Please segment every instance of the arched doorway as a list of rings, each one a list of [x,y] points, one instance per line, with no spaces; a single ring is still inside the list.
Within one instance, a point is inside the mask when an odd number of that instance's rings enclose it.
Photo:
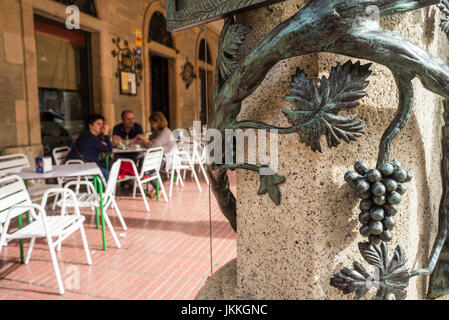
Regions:
[[[205,39],[201,39],[198,49],[198,78],[199,82],[198,89],[199,87],[198,97],[199,105],[198,107],[199,119],[202,125],[207,124],[207,105],[210,104],[213,84],[213,69],[212,60],[209,47]]]
[[[163,56],[150,50],[149,54],[150,58],[151,78],[151,114],[158,111],[163,113],[167,119],[170,127],[170,109],[169,78],[169,58]],[[166,29],[166,20],[162,12],[156,11],[151,18],[149,27],[148,38],[148,42],[150,43],[154,41],[168,48],[173,48],[173,43],[171,35]]]

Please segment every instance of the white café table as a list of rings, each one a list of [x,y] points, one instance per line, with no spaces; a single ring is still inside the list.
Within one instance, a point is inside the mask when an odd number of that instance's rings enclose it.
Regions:
[[[51,171],[44,173],[37,173],[35,167],[23,168],[18,175],[24,180],[45,179],[69,177],[91,176],[94,177],[94,183],[96,190],[100,197],[100,201],[101,223],[103,239],[103,247],[105,251],[107,249],[105,233],[105,222],[103,212],[103,186],[104,178],[100,169],[96,163],[85,163],[81,164],[57,165],[52,167]],[[98,214],[98,209],[96,209],[97,213],[97,227],[99,227]]]

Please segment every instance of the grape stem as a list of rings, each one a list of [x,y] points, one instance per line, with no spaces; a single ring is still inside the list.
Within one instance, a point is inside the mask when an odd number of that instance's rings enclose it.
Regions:
[[[411,117],[414,104],[414,95],[413,86],[411,81],[415,75],[410,74],[408,75],[403,73],[393,72],[394,77],[397,84],[400,96],[399,107],[395,118],[385,132],[380,143],[377,165],[378,170],[383,164],[389,163],[391,145],[393,141],[406,125]]]

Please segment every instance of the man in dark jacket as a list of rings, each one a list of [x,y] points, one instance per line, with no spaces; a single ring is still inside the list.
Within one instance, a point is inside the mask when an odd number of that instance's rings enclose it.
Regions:
[[[88,128],[88,130],[79,137],[75,142],[70,152],[67,157],[67,159],[80,159],[86,162],[94,162],[98,163],[99,154],[102,152],[112,152],[112,144],[109,135],[110,127],[104,123],[104,116],[97,114],[90,114],[86,120]],[[109,170],[99,165],[99,166],[106,180],[108,180],[109,174]]]

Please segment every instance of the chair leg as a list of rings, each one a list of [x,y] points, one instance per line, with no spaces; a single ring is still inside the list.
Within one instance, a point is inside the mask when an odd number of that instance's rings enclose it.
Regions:
[[[89,249],[85,232],[83,225],[84,224],[81,224],[80,229],[81,236],[87,260],[88,265],[92,265],[92,261]]]
[[[116,212],[120,222],[124,230],[127,231],[128,229],[126,224],[123,218],[116,202],[114,198],[112,201],[113,208],[114,208]]]
[[[168,200],[165,189],[164,184],[163,184],[161,176],[160,176],[158,172],[158,178],[157,178],[159,182],[160,190],[161,190],[165,200],[165,202],[168,202]]]
[[[206,181],[207,185],[209,185],[209,180],[207,176],[207,174],[203,165],[203,164],[200,163],[199,166]]]
[[[105,221],[108,227],[118,248],[121,248],[121,245],[117,236],[112,225],[106,212],[106,210],[105,209],[103,213]]]
[[[55,252],[54,247],[54,245],[51,239],[51,237],[47,236],[47,240],[50,253],[52,262],[56,277],[60,294],[63,295],[65,292],[61,276],[60,271]]]
[[[32,238],[30,242],[30,244],[24,264],[28,264],[31,257],[31,254],[35,243],[35,239],[37,238]]]
[[[179,172],[178,177],[179,180],[177,180],[177,184],[178,186],[178,181],[180,182],[182,187],[184,187],[184,185],[183,180],[181,176],[181,172],[182,171],[178,170],[178,174]]]
[[[172,197],[173,185],[173,180],[175,169],[173,165],[172,168],[170,178],[169,196],[170,199]]]
[[[191,163],[192,172],[194,173],[194,177],[197,185],[200,192],[202,192],[202,189],[199,182],[196,172],[195,173],[194,168],[192,164]]]
[[[138,185],[137,179],[134,179],[133,190],[133,199],[135,199],[136,195],[137,183]],[[143,190],[140,190],[142,194],[145,194],[141,191]]]
[[[150,212],[150,209],[147,200],[146,195],[145,193],[141,182],[140,179],[136,178],[135,183],[135,188],[137,183],[138,186],[143,199],[147,212]]]

